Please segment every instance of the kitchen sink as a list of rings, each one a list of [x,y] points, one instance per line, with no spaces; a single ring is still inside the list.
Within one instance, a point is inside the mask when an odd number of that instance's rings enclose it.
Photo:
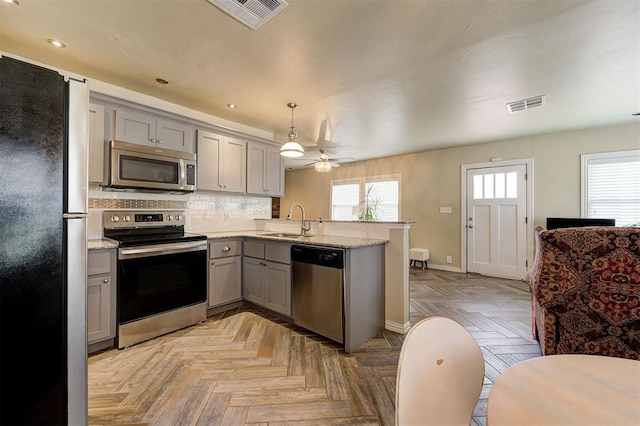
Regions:
[[[311,237],[311,235],[305,235],[290,233],[274,232],[272,233],[265,233],[260,235],[265,236],[267,236],[285,238],[302,238]]]

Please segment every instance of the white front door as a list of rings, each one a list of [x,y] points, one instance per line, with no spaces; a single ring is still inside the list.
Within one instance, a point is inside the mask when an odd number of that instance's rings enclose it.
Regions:
[[[472,169],[467,169],[466,184],[467,201],[466,218],[467,246],[467,271],[487,275],[519,279],[523,279],[526,273],[527,237],[526,227],[527,193],[526,176],[527,168],[525,164]]]

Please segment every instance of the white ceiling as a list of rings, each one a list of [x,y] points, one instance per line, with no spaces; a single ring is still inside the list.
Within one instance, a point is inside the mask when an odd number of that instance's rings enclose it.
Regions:
[[[299,103],[294,120],[302,145],[320,144],[329,154],[362,159],[567,130],[639,121],[630,114],[640,111],[640,1],[465,0],[290,0],[287,8],[255,32],[205,0],[20,0],[19,6],[0,3],[0,50],[25,57],[274,133],[276,141],[285,142],[290,120],[289,101]],[[505,103],[546,94],[547,106],[508,115]],[[47,38],[61,39],[68,47],[56,50],[46,43]],[[162,87],[154,79],[164,78],[171,83]],[[240,106],[233,111],[226,106],[229,102]],[[308,157],[318,157],[310,149]]]

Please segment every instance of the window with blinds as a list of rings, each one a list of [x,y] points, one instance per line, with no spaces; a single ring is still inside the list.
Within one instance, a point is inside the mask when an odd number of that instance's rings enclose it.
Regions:
[[[367,205],[374,206],[375,216],[376,220],[394,221],[398,221],[398,208],[399,204],[398,185],[398,180],[374,180],[372,181],[365,181],[365,194]]]
[[[616,218],[616,226],[628,226],[633,225],[640,226],[640,150],[582,155],[582,216],[592,218]]]
[[[386,175],[358,179],[331,181],[331,202],[332,220],[367,220],[398,221],[400,216],[400,202],[399,198],[400,188],[400,175]]]
[[[332,191],[331,195],[332,209],[332,220],[358,220],[357,207],[360,202],[360,184],[358,180],[356,183],[350,182],[337,183],[332,182]]]

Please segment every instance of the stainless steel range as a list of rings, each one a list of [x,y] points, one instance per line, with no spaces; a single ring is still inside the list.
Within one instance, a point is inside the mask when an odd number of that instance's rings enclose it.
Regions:
[[[103,215],[104,236],[119,242],[117,268],[117,308],[118,314],[117,347],[123,348],[206,320],[207,276],[207,245],[206,236],[184,232],[184,211],[120,211],[105,211]]]

